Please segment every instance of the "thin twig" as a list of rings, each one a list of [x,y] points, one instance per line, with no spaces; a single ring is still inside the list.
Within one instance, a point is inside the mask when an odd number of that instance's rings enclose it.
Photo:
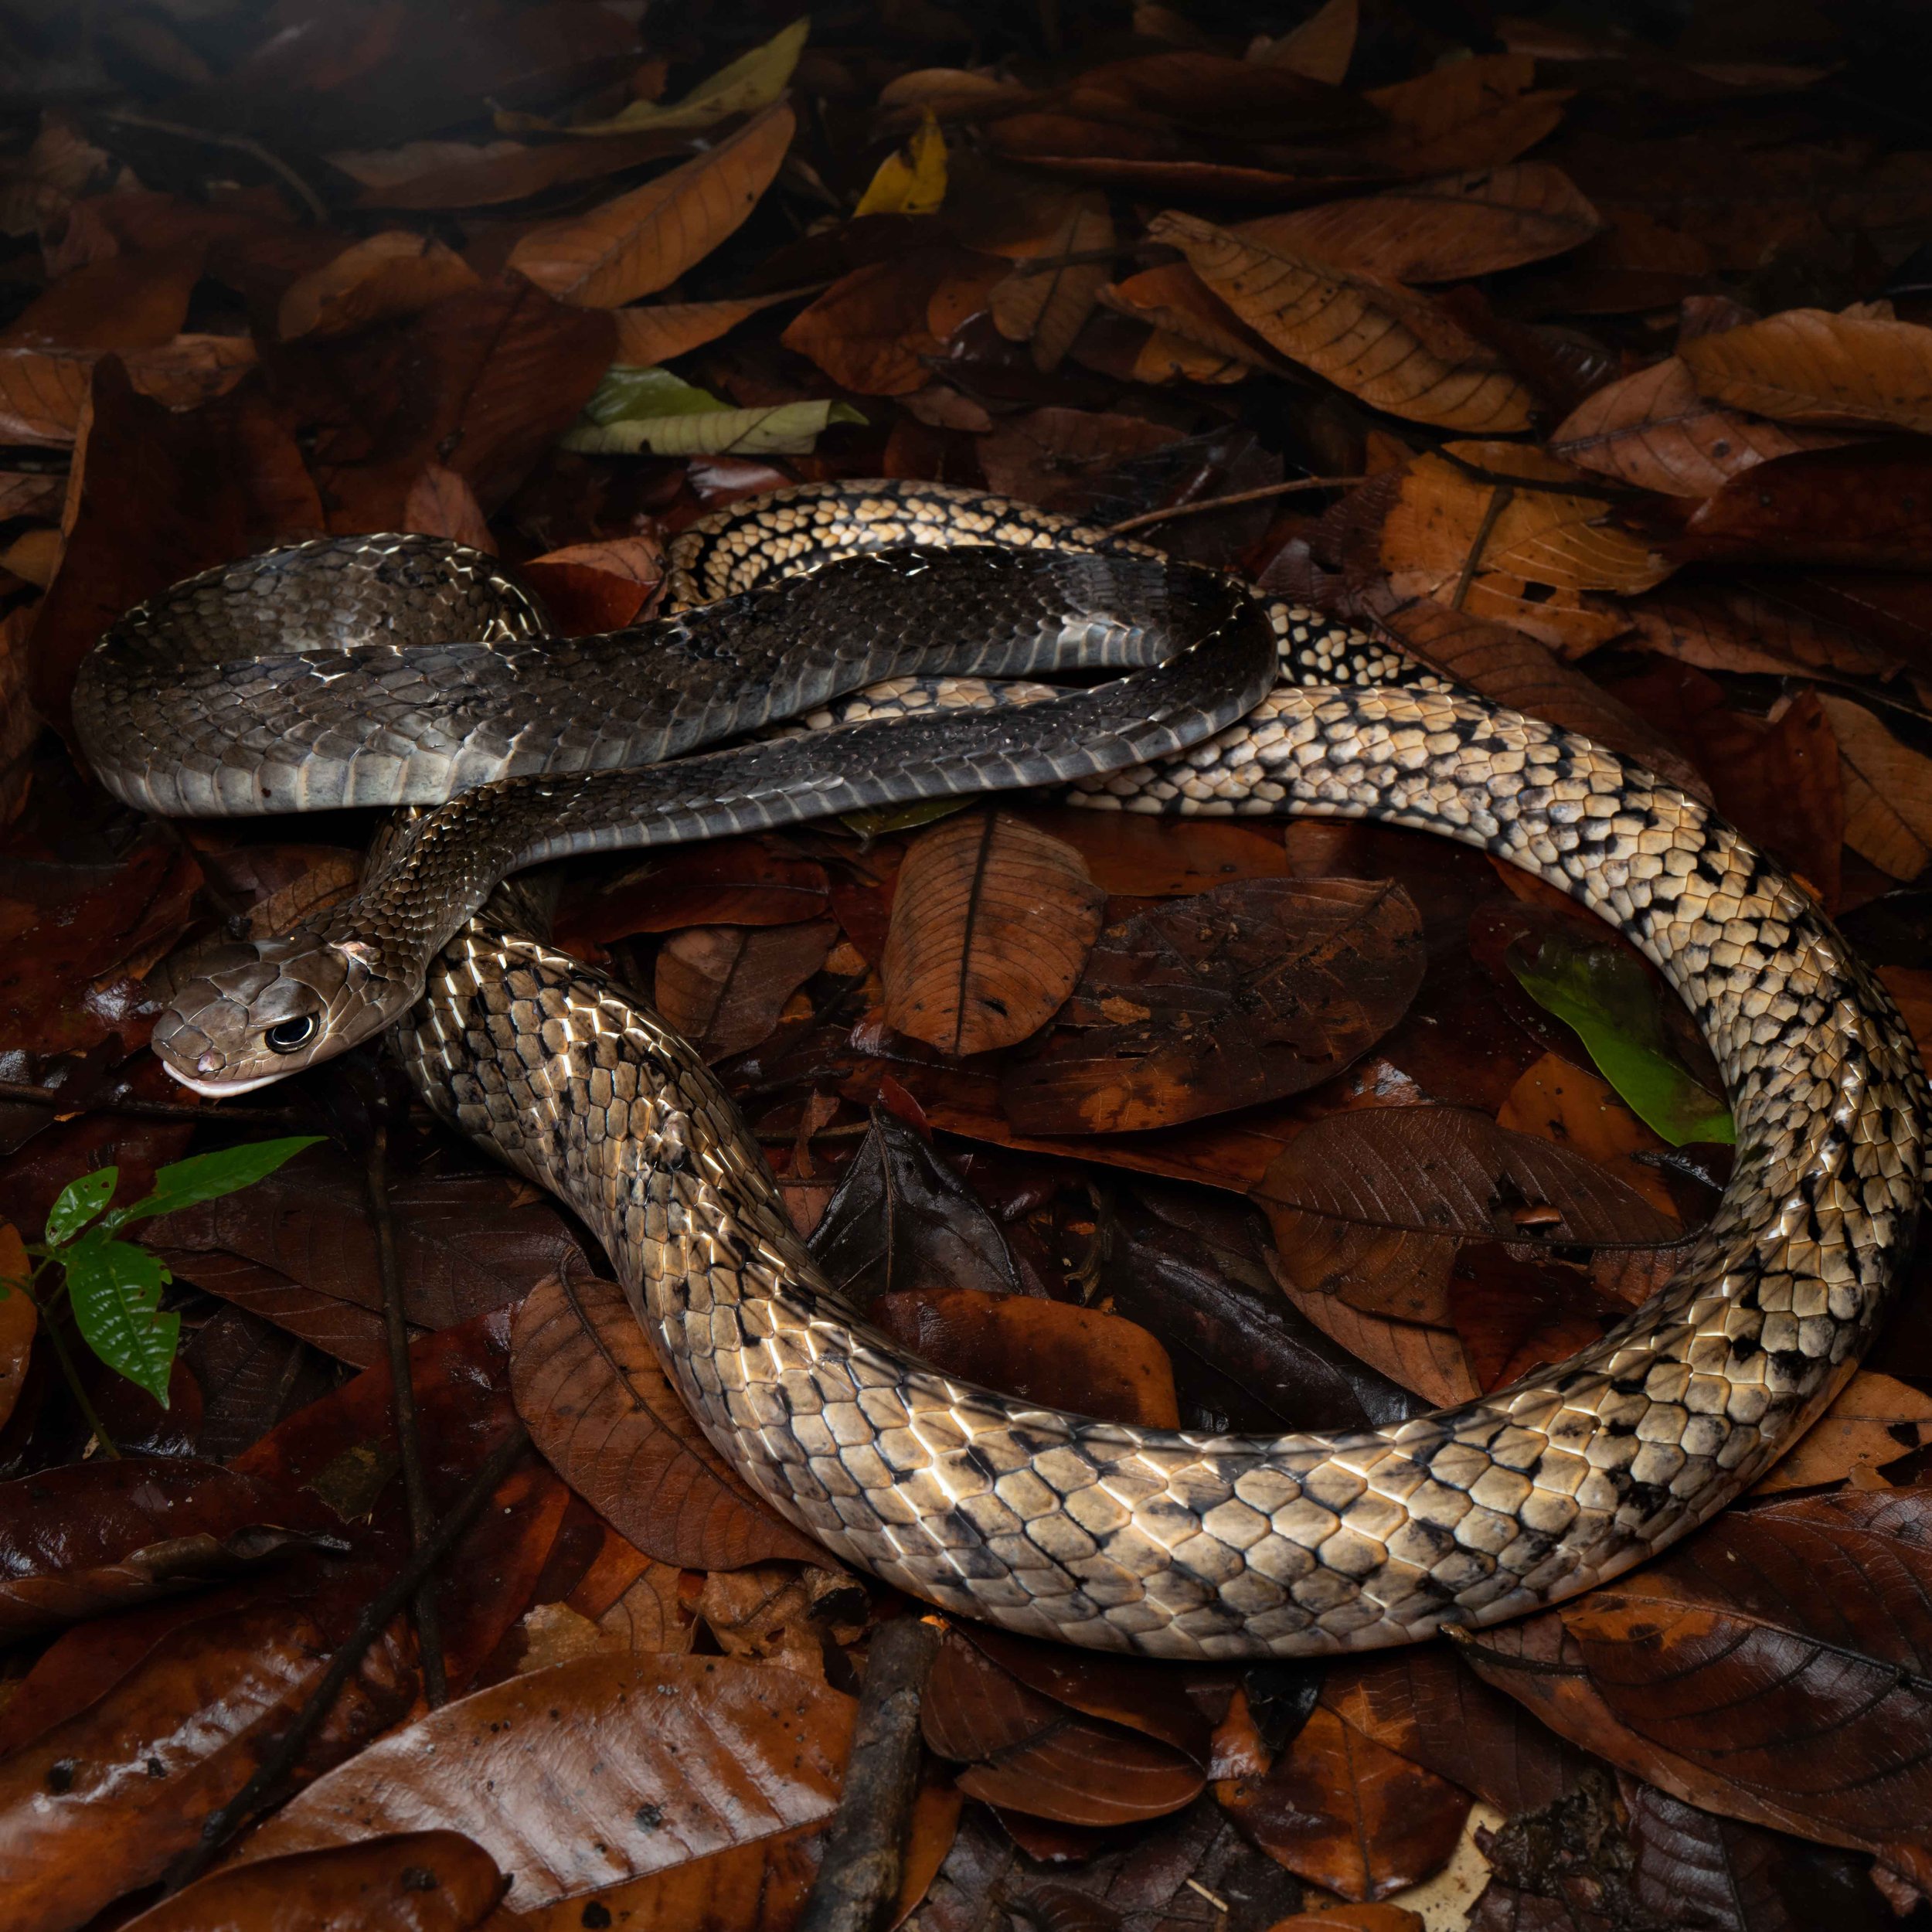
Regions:
[[[100,1420],[83,1386],[76,1364],[60,1331],[58,1321],[51,1311],[43,1309],[41,1324],[55,1352],[62,1375],[87,1426],[107,1459],[121,1460],[119,1451]]]
[[[1136,256],[1142,252],[1142,243],[1125,243],[1113,247],[1095,248],[1023,258],[1015,262],[1012,271],[1022,277],[1055,271],[1066,267],[1104,264],[1124,256]]]
[[[1369,479],[1360,475],[1301,478],[1168,507],[1138,515],[1108,527],[1107,535],[1121,535],[1159,522],[1289,495],[1355,485]]]
[[[1537,493],[1584,497],[1612,503],[1637,501],[1648,494],[1629,486],[1588,481],[1581,478],[1560,480],[1521,476],[1488,468],[1465,459],[1442,444],[1436,444],[1427,453],[1444,461],[1471,480]]]
[[[222,1104],[219,1109],[126,1097],[90,1100],[28,1083],[0,1079],[0,1102],[43,1107],[64,1114],[115,1113],[133,1117],[192,1121],[203,1124],[233,1121],[286,1125],[302,1124],[313,1117],[300,1108],[274,1108]]]
[[[300,175],[258,141],[247,137],[226,134],[123,110],[107,110],[101,117],[112,123],[247,154],[273,172],[287,186],[318,223],[326,223],[329,217],[326,206]]]
[[[1514,485],[1505,482],[1495,486],[1481,522],[1467,556],[1450,607],[1458,613],[1462,611],[1488,541],[1502,514],[1514,497]]]
[[[393,1389],[392,1403],[397,1447],[401,1464],[413,1549],[421,1549],[434,1533],[434,1517],[428,1495],[409,1358],[409,1338],[387,1177],[387,1128],[379,1114],[369,1148],[365,1178],[376,1241]],[[433,1709],[447,1701],[447,1674],[432,1586],[426,1579],[412,1605],[422,1661],[425,1699]]]
[[[196,1877],[217,1851],[274,1792],[330,1714],[338,1696],[369,1649],[406,1601],[418,1591],[448,1554],[528,1445],[529,1436],[520,1422],[514,1425],[468,1482],[430,1539],[419,1548],[388,1586],[369,1602],[290,1726],[237,1795],[206,1818],[199,1839],[163,1875],[165,1891],[176,1892]]]
[[[873,1932],[900,1889],[906,1845],[918,1781],[922,1693],[940,1642],[940,1629],[917,1617],[904,1617],[885,1624],[871,1641],[843,1790],[818,1872],[798,1923],[797,1932]]]

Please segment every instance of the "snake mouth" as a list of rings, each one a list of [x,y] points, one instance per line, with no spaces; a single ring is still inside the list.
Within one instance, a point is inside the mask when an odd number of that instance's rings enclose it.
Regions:
[[[276,1083],[284,1077],[279,1073],[273,1072],[250,1079],[219,1080],[200,1079],[190,1075],[171,1063],[165,1056],[157,1055],[167,1073],[175,1081],[202,1097],[218,1100],[239,1096]]]

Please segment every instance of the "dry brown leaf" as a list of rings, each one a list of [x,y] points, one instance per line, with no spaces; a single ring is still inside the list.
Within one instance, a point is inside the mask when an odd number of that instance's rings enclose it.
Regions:
[[[1845,839],[1855,852],[1896,879],[1915,879],[1932,858],[1932,760],[1896,739],[1871,712],[1850,700],[1821,692],[1817,695],[1838,741],[1845,810]]]
[[[1614,697],[1587,675],[1559,660],[1543,643],[1515,630],[1425,600],[1376,612],[1377,621],[1407,648],[1480,693],[1510,707],[1601,741],[1625,753],[1693,796],[1709,800],[1709,787],[1693,765],[1634,710]]]
[[[0,349],[25,348],[72,352],[125,352],[165,345],[182,329],[194,287],[202,274],[206,249],[199,243],[111,256],[70,270],[46,287],[0,335]]]
[[[1539,450],[1511,444],[1463,441],[1444,445],[1444,454],[1420,456],[1410,465],[1382,529],[1380,558],[1398,592],[1429,595],[1446,603],[1467,602],[1468,589],[1485,576],[1509,580],[1574,592],[1607,590],[1628,596],[1654,587],[1672,567],[1638,539],[1609,522],[1609,506],[1598,496],[1569,494],[1560,486],[1577,480],[1574,471]],[[1522,479],[1523,486],[1483,480],[1451,461],[1451,457],[1494,475]]]
[[[771,294],[730,300],[653,304],[617,309],[613,313],[618,330],[616,361],[631,366],[655,366],[725,335],[750,316],[778,303],[796,298],[798,291],[788,291]]]
[[[1103,923],[1105,898],[1076,849],[1007,812],[976,812],[957,817],[914,841],[900,871],[881,971],[888,1025],[956,1056],[988,1051],[1025,1039],[1046,1023],[1072,990]]]
[[[1848,318],[1818,309],[1797,309],[1683,343],[1679,350],[1700,393],[1714,400],[1784,422],[1854,427],[1886,425],[1923,433],[1932,430],[1932,328],[1895,320]]]
[[[1603,228],[1602,217],[1564,173],[1547,164],[1530,162],[1474,170],[1385,192],[1241,223],[1233,232],[1253,240],[1326,261],[1355,273],[1406,283],[1458,280],[1521,265],[1579,247]]]
[[[36,1304],[26,1286],[31,1267],[19,1233],[9,1224],[0,1222],[0,1424],[4,1424],[14,1407],[24,1383],[38,1323]]]
[[[0,350],[0,437],[10,442],[57,445],[73,442],[87,395],[95,357],[22,349]],[[256,349],[249,338],[188,334],[152,349],[128,352],[121,358],[135,390],[176,410],[189,408],[227,392],[256,364]]]
[[[325,337],[348,332],[388,317],[414,314],[444,298],[478,285],[478,277],[459,255],[435,238],[405,230],[385,230],[352,245],[325,265],[298,278],[284,294],[277,312],[277,332],[284,341],[303,336]]]
[[[443,537],[492,555],[496,553],[496,543],[468,481],[456,472],[434,463],[427,465],[407,492],[400,529]]]
[[[855,1700],[786,1671],[718,1657],[599,1655],[512,1679],[440,1709],[384,1738],[304,1791],[247,1842],[245,1857],[266,1857],[354,1842],[396,1828],[461,1830],[514,1875],[508,1906],[521,1911],[616,1885],[823,1818],[836,1803]]]
[[[934,247],[914,249],[850,271],[791,320],[781,338],[786,346],[811,357],[841,386],[866,395],[903,395],[921,389],[931,381],[930,359],[937,355],[942,337],[930,325],[930,308],[958,251]]]
[[[1633,1158],[1640,1152],[1655,1152],[1665,1145],[1621,1101],[1613,1088],[1599,1077],[1552,1052],[1534,1063],[1520,1077],[1497,1116],[1498,1126],[1566,1145],[1614,1174],[1671,1220],[1680,1219],[1670,1189],[1658,1168]]]
[[[1188,215],[1169,210],[1150,224],[1149,238],[1178,246],[1206,284],[1272,346],[1371,405],[1406,418],[1445,428],[1502,432],[1529,427],[1535,400],[1494,351],[1476,342],[1420,295],[1374,278],[1353,274],[1285,250],[1268,247]]]
[[[1164,333],[1179,338],[1207,355],[1243,368],[1270,359],[1270,351],[1215,294],[1207,289],[1185,263],[1172,263],[1147,270],[1099,290],[1098,301],[1121,315],[1155,325],[1157,337]]]
[[[1376,159],[1406,174],[1427,175],[1490,167],[1514,159],[1556,128],[1568,90],[1533,91],[1535,61],[1524,54],[1502,53],[1458,60],[1403,83],[1369,91],[1367,99],[1388,117],[1392,126],[1369,147]]]
[[[727,139],[642,186],[580,216],[543,225],[523,236],[510,254],[509,265],[561,301],[580,306],[615,308],[667,286],[740,226],[775,175],[791,141],[796,121],[791,108],[781,101],[764,110]]]
[[[1327,0],[1315,13],[1287,32],[1250,51],[1248,58],[1267,65],[1281,66],[1311,79],[1338,87],[1345,77],[1354,50],[1359,27],[1359,0]]]
[[[655,1000],[667,1022],[687,1038],[708,1062],[750,1049],[767,1036],[792,995],[824,963],[838,933],[834,923],[821,920],[761,927],[719,924],[687,928],[673,935],[658,951],[655,974]]]
[[[1842,1481],[1862,1471],[1872,1471],[1932,1441],[1932,1397],[1882,1372],[1860,1369],[1791,1451],[1778,1461],[1750,1494],[1758,1496]]]
[[[607,1281],[553,1276],[533,1289],[519,1311],[512,1338],[512,1393],[537,1446],[571,1487],[639,1549],[662,1562],[707,1569],[736,1567],[775,1557],[821,1561],[821,1548],[767,1512],[716,1454],[665,1376],[621,1290]]]
[[[1019,258],[1019,264],[989,291],[990,312],[1000,333],[1011,341],[1030,342],[1034,367],[1045,374],[1057,368],[1095,307],[1099,291],[1108,280],[1110,268],[1106,260],[1070,261],[1049,270],[1035,270],[1028,264],[1043,257],[1070,256],[1111,249],[1115,232],[1105,196],[1096,189],[1070,194],[1062,214],[1035,249]]]
[[[1558,458],[1642,488],[1678,496],[1704,497],[1755,464],[1801,451],[1832,447],[1845,439],[1826,431],[1787,429],[1700,397],[1689,366],[1675,355],[1594,393],[1559,427],[1547,447]]]

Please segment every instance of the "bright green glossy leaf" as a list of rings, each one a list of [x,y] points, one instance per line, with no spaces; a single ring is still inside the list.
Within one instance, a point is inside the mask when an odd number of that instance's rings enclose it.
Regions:
[[[158,1311],[159,1297],[172,1276],[156,1257],[137,1245],[108,1238],[98,1229],[81,1239],[63,1257],[70,1304],[80,1334],[99,1359],[167,1406],[169,1376],[179,1341],[180,1317]]]
[[[63,1188],[49,1213],[44,1238],[49,1246],[56,1246],[72,1239],[104,1209],[113,1196],[118,1179],[118,1167],[108,1166],[76,1179]]]
[[[156,1172],[155,1189],[141,1201],[110,1218],[109,1226],[116,1229],[132,1221],[177,1211],[235,1192],[259,1182],[322,1137],[310,1135],[289,1137],[243,1145],[197,1156],[163,1167]]]
[[[1732,1143],[1735,1126],[1723,1100],[1699,1083],[1669,1049],[1658,988],[1639,963],[1621,949],[1553,937],[1546,939],[1533,963],[1510,953],[1508,964],[1527,993],[1577,1034],[1600,1073],[1638,1116],[1673,1146],[1695,1141]]]

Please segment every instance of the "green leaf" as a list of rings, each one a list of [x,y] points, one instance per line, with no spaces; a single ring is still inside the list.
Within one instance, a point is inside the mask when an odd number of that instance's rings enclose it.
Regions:
[[[985,802],[982,796],[966,795],[916,801],[907,804],[864,809],[839,814],[840,821],[859,835],[870,838],[924,825]]]
[[[1552,936],[1545,940],[1533,964],[1510,951],[1507,963],[1532,998],[1576,1032],[1602,1076],[1645,1124],[1674,1146],[1694,1141],[1733,1143],[1734,1123],[1724,1101],[1700,1083],[1671,1052],[1665,1034],[1658,988],[1639,963],[1621,949]]]
[[[118,1180],[118,1167],[108,1166],[76,1179],[63,1189],[49,1211],[43,1239],[49,1246],[56,1246],[71,1240],[105,1208],[114,1192]]]
[[[645,450],[658,455],[807,454],[813,449],[817,436],[832,423],[866,423],[865,415],[849,405],[832,400],[815,400],[748,409],[721,409],[614,422],[604,426],[580,425],[560,438],[561,447],[580,453],[635,454]]]
[[[731,406],[703,389],[689,383],[665,368],[617,363],[608,369],[583,411],[592,423],[600,427],[617,422],[726,411]]]
[[[163,1167],[156,1172],[155,1189],[141,1201],[110,1217],[108,1229],[117,1229],[132,1221],[174,1212],[235,1192],[257,1183],[323,1137],[308,1134],[250,1143],[197,1156]]]
[[[151,1395],[165,1408],[169,1376],[179,1337],[179,1315],[158,1312],[159,1297],[172,1276],[157,1257],[134,1244],[111,1239],[97,1229],[79,1242],[63,1257],[70,1300],[80,1334],[96,1355],[106,1365]]]

